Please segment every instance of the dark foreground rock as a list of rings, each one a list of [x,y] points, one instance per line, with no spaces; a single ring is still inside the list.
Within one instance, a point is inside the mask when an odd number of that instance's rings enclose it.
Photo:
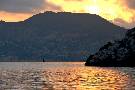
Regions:
[[[98,52],[93,55],[90,55],[85,64],[87,66],[123,66],[134,67],[135,65],[134,60],[135,62],[135,28],[132,29],[128,31],[123,39],[119,41],[109,42],[107,44],[100,48]]]

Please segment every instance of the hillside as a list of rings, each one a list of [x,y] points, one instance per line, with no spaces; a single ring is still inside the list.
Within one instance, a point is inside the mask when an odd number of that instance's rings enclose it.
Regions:
[[[135,28],[134,28],[130,30],[126,33],[126,34],[124,38],[122,40],[113,42],[114,43],[109,42],[101,48],[100,48],[98,52],[93,55],[92,55],[87,59],[86,64],[87,66],[91,65],[89,66],[131,66],[129,67],[135,66],[134,59],[135,61]]]
[[[1,61],[5,61],[9,60],[12,61],[16,60],[21,61],[27,60],[25,61],[31,60],[35,61],[40,60],[42,61],[43,57],[46,61],[50,61],[52,60],[57,61],[61,60],[66,61],[76,61],[83,60],[88,57],[90,53],[94,53],[103,45],[107,42],[110,41],[120,38],[123,36],[126,30],[122,28],[111,23],[97,15],[95,15],[84,13],[79,13],[61,12],[57,13],[51,12],[44,12],[46,13],[42,13],[35,15],[28,19],[22,22],[15,22],[17,23],[9,22],[0,22],[0,59]]]

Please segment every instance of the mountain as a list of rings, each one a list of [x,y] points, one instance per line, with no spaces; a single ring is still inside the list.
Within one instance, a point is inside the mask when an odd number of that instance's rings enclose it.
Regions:
[[[135,28],[134,28],[130,30],[126,33],[126,34],[124,38],[122,40],[113,42],[114,43],[108,42],[107,44],[100,48],[98,52],[93,55],[92,55],[87,59],[86,64],[87,66],[91,65],[89,66],[94,66],[92,65],[97,66],[131,66],[129,67],[135,66],[134,59],[135,61]]]
[[[97,15],[90,14],[86,13],[79,13],[61,12],[55,13],[50,11],[46,11],[48,12],[38,14],[33,16],[30,18],[24,21],[20,22],[7,22],[1,21],[0,24],[0,60],[3,61],[16,61],[14,60],[23,61],[42,61],[43,57],[46,61],[81,61],[85,59],[89,56],[90,53],[94,53],[103,45],[108,41],[110,41],[121,38],[124,34],[126,30],[123,28],[115,25]]]

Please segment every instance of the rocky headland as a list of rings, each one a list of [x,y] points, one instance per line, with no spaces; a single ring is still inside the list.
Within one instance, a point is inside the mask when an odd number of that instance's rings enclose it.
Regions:
[[[127,31],[126,35],[125,36],[122,40],[118,40],[113,42],[108,42],[107,44],[100,48],[98,52],[93,55],[90,55],[88,59],[86,61],[85,65],[88,66],[112,66],[110,67],[119,66],[124,66],[124,67],[126,66],[131,67],[135,66],[134,59],[135,61],[135,28],[132,29]]]

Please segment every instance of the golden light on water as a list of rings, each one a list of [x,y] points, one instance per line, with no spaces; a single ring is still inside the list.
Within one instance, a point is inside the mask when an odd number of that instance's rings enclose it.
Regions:
[[[24,63],[26,62],[18,63],[7,63],[3,62],[0,66],[1,67],[0,72],[0,78],[1,82],[0,85],[1,85],[0,89],[3,90],[49,90],[135,90],[135,70],[134,68],[124,67],[88,67],[84,66],[84,63],[80,62],[49,62],[41,63],[43,62],[37,63],[36,62],[30,63]]]
[[[129,76],[124,73],[119,72],[116,70],[104,68],[90,67],[81,68],[77,67],[70,67],[72,68],[63,67],[63,69],[58,68],[52,69],[53,68],[48,69],[43,72],[44,79],[47,80],[48,86],[45,86],[44,88],[45,90],[49,88],[59,90],[64,90],[62,89],[69,90],[121,90],[127,85],[129,81]]]

